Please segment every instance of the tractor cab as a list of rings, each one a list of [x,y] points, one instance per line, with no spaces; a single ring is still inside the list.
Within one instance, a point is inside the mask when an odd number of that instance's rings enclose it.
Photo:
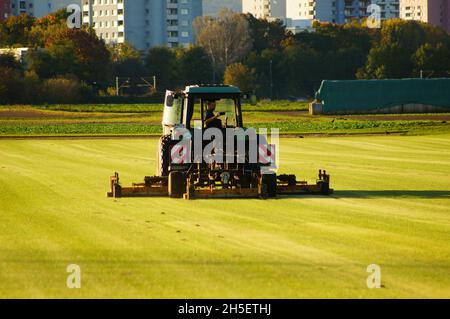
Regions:
[[[237,87],[225,85],[212,85],[204,86],[195,85],[193,86],[187,86],[185,90],[177,92],[167,91],[165,101],[163,119],[162,123],[163,129],[165,135],[170,134],[175,127],[182,127],[190,130],[195,129],[204,129],[208,127],[212,121],[207,120],[213,114],[218,117],[214,122],[214,126],[218,128],[239,128],[243,126],[241,107],[241,91]]]

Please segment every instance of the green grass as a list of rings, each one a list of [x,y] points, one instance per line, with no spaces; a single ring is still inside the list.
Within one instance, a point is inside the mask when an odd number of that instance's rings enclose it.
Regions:
[[[126,135],[130,134],[139,135],[160,135],[162,131],[161,125],[144,124],[136,123],[91,123],[47,124],[26,124],[19,123],[15,124],[6,124],[0,125],[0,135],[98,135]]]
[[[162,106],[157,104],[139,105],[113,105],[60,105],[38,106],[6,106],[0,107],[0,136],[11,135],[127,135],[161,135]],[[450,122],[439,120],[441,114],[428,115],[428,120],[420,119],[421,114],[400,115],[394,120],[383,119],[383,115],[373,116],[367,119],[350,116],[310,116],[303,110],[307,103],[301,102],[276,101],[270,102],[262,101],[256,106],[244,105],[244,123],[247,127],[266,128],[279,128],[282,134],[335,133],[343,134],[348,133],[365,133],[400,132],[411,135],[434,133],[450,133]],[[405,120],[403,116],[408,116],[410,120]]]
[[[260,200],[202,200],[188,201],[165,198],[127,198],[114,200],[105,197],[109,174],[119,170],[124,184],[142,180],[142,176],[154,173],[155,140],[2,140],[0,146],[0,297],[52,297],[75,298],[97,297],[180,298],[301,298],[305,297],[408,298],[450,298],[450,168],[450,135],[401,136],[281,139],[281,171],[295,173],[301,178],[314,179],[317,169],[326,168],[331,174],[335,194],[330,197],[313,196]],[[383,289],[366,288],[366,266],[373,263],[381,265]],[[82,289],[66,289],[66,266],[73,263],[80,265],[82,273]]]
[[[405,134],[414,134],[432,132],[448,133],[450,130],[450,125],[436,121],[344,121],[327,119],[329,120],[309,120],[294,122],[261,122],[247,123],[248,126],[256,128],[278,128],[281,134],[324,133],[368,133],[401,132]],[[33,121],[0,121],[0,135],[12,136],[17,135],[47,135],[51,136],[66,135],[152,135],[159,136],[162,132],[161,125],[152,122],[144,123],[140,121],[132,122],[123,122],[119,121],[109,122],[92,122],[64,123],[66,122],[54,123],[48,121],[44,123]]]

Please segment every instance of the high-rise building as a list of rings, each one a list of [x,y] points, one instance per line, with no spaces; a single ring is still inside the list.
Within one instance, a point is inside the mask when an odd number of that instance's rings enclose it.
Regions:
[[[265,19],[272,18],[280,18],[282,19],[286,17],[286,0],[242,0],[242,13],[251,13],[254,17],[259,18]]]
[[[11,14],[13,15],[28,14],[38,18],[68,6],[70,4],[81,4],[81,0],[9,0],[6,2],[10,2],[11,10]]]
[[[11,13],[11,1],[9,0],[1,0],[0,3],[0,21],[2,21],[9,17]]]
[[[314,20],[323,21],[336,22],[337,14],[337,3],[340,1],[333,1],[311,0],[286,0],[287,11],[287,17],[296,20]]]
[[[407,20],[417,20],[430,23],[434,25],[439,26],[450,32],[450,0],[400,0],[400,18]]]
[[[379,5],[379,12],[381,20],[399,17],[399,0],[322,0],[286,0],[287,9],[286,10],[288,18],[297,19],[306,19],[343,24],[353,19],[360,19],[368,17],[373,12],[368,12],[369,5],[374,4]]]
[[[171,47],[193,43],[194,39],[192,28],[192,23],[195,18],[202,15],[202,0],[82,0],[83,23],[92,26],[98,35],[108,43],[119,43],[128,42],[138,49],[143,50],[156,45],[167,45]]]

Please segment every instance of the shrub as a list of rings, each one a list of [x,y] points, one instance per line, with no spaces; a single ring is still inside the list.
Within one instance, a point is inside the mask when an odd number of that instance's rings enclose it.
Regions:
[[[45,81],[42,86],[42,95],[45,103],[81,103],[90,100],[92,97],[92,92],[88,86],[80,82],[78,79],[70,77],[57,77]]]
[[[21,93],[21,89],[20,76],[19,72],[8,67],[0,67],[0,104],[5,104],[14,102],[19,97]]]

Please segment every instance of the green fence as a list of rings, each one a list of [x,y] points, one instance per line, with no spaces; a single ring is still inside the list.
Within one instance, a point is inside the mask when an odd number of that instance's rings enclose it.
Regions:
[[[323,81],[320,88],[316,94],[316,99],[322,102],[323,106],[323,113],[344,113],[355,112],[359,113],[368,112],[409,104],[418,104],[446,108],[450,111],[450,78],[437,78],[435,79],[404,79],[370,80],[332,81],[327,80]]]

